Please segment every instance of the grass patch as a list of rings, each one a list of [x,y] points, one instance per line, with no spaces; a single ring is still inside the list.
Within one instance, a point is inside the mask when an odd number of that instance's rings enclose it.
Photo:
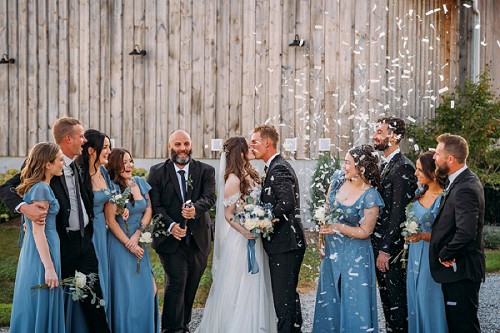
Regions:
[[[4,327],[9,325],[10,323],[10,317],[12,306],[12,304],[0,304],[0,327]]]
[[[498,250],[485,250],[486,260],[486,272],[488,273],[495,272],[499,272],[500,270],[500,249],[496,249]]]

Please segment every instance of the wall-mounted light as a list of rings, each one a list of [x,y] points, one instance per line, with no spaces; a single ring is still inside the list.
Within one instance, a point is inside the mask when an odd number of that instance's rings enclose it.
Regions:
[[[136,44],[134,48],[129,54],[130,55],[136,56],[140,55],[141,56],[145,56],[147,54],[146,50],[140,50],[139,46]]]
[[[0,60],[0,64],[11,64],[15,63],[15,59],[13,58],[9,58],[7,54],[5,52]]]
[[[297,35],[296,33],[295,38],[289,45],[289,46],[294,47],[303,47],[305,44],[305,40],[300,38],[298,34]]]

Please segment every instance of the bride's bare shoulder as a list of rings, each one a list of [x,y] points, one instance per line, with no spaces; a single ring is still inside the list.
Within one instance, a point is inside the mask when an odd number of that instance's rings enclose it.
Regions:
[[[240,188],[240,179],[233,173],[232,173],[228,175],[228,177],[225,182],[225,195],[226,197],[239,192]]]

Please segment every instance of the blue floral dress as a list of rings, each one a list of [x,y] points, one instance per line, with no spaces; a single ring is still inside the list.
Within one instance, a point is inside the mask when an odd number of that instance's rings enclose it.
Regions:
[[[409,332],[422,333],[443,333],[448,332],[447,327],[444,302],[441,285],[435,282],[431,275],[429,265],[429,242],[421,241],[409,244],[409,249],[407,273],[407,290],[408,318]],[[442,195],[439,195],[429,209],[424,207],[417,200],[408,205],[422,232],[431,232],[433,223],[439,210],[439,205]]]
[[[25,217],[26,230],[19,258],[16,276],[11,316],[11,323],[10,332],[14,333],[37,332],[43,333],[48,332],[65,332],[64,319],[64,296],[62,288],[34,290],[30,288],[35,285],[45,284],[45,270],[38,251],[33,235],[32,221]],[[30,204],[34,201],[48,201],[50,205],[46,218],[45,233],[52,261],[57,275],[61,279],[60,243],[56,227],[56,216],[60,207],[50,186],[42,182],[38,182],[24,195],[24,202]]]
[[[378,332],[378,326],[376,292],[376,282],[374,256],[370,238],[364,239],[355,239],[339,234],[325,236],[326,244],[325,254],[321,263],[313,326],[313,332]],[[352,206],[345,206],[336,201],[335,196],[336,192],[345,181],[343,173],[337,172],[333,175],[329,204],[333,221],[357,228],[364,215],[364,210],[376,206],[382,208],[384,204],[380,195],[375,188],[370,188],[362,194]]]
[[[159,332],[159,315],[157,299],[154,293],[153,274],[147,247],[144,248],[144,255],[140,262],[140,272],[136,273],[138,258],[133,254],[110,232],[108,239],[108,248],[110,275],[110,282],[111,322],[111,331],[123,333],[131,332]],[[127,231],[122,217],[117,216],[116,220],[123,231],[129,237],[141,227],[141,220],[147,206],[145,198],[151,187],[145,180],[139,177],[133,177],[140,189],[143,199],[135,201],[134,205],[127,203],[126,207],[129,211],[129,217],[127,221],[129,231]],[[118,186],[113,184],[115,188],[119,190]]]

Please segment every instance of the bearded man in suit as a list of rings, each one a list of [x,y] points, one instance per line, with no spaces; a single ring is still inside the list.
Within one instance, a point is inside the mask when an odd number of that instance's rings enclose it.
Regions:
[[[402,154],[399,146],[406,132],[405,122],[401,118],[391,117],[383,117],[377,120],[377,127],[372,137],[374,141],[374,148],[383,152],[381,171],[381,184],[379,191],[386,205],[382,210],[371,238],[376,260],[376,270],[380,293],[387,329],[393,332],[408,332],[407,315],[406,272],[400,259],[390,260],[400,253],[404,245],[404,239],[401,233],[401,225],[406,219],[405,209],[414,196],[417,186],[415,174],[415,168],[412,162]]]
[[[200,280],[206,267],[210,250],[211,235],[209,210],[215,203],[215,169],[207,164],[191,159],[192,147],[192,142],[188,133],[182,130],[176,130],[170,135],[168,146],[172,158],[151,167],[147,182],[153,187],[150,192],[153,214],[160,214],[162,223],[155,229],[155,234],[160,236],[153,239],[152,246],[159,255],[166,275],[165,284],[164,305],[162,315],[162,332],[188,332],[188,326],[191,319],[192,307]]]
[[[301,332],[302,318],[299,295],[296,291],[301,264],[303,260],[306,246],[303,229],[300,218],[300,198],[298,181],[295,172],[289,163],[283,159],[277,150],[279,135],[275,127],[268,125],[262,125],[254,128],[250,145],[256,158],[265,161],[265,174],[262,186],[261,199],[264,204],[270,203],[274,217],[279,220],[274,223],[274,231],[271,236],[270,240],[263,238],[263,244],[264,248],[269,257],[269,262],[274,305],[278,321],[278,332]]]
[[[437,168],[436,173],[448,176],[443,197],[438,214],[432,228],[429,257],[431,274],[436,282],[441,283],[445,304],[446,317],[450,332],[480,332],[480,324],[477,316],[480,284],[485,278],[485,259],[483,237],[484,214],[485,210],[484,191],[479,178],[466,166],[466,160],[468,156],[468,145],[465,139],[460,136],[447,133],[440,135],[437,139],[438,143],[434,156]]]

